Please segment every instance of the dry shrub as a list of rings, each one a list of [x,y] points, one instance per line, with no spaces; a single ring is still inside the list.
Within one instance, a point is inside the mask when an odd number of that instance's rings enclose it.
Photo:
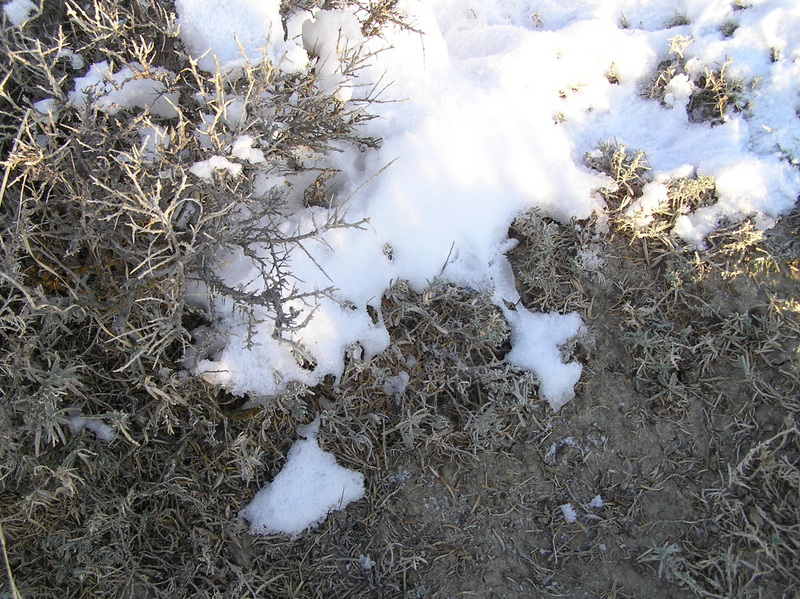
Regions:
[[[256,197],[249,183],[259,166],[242,162],[244,177],[218,171],[207,181],[189,171],[196,163],[214,156],[231,157],[231,145],[242,133],[250,135],[280,174],[293,174],[308,168],[297,156],[318,156],[336,146],[376,147],[378,140],[359,135],[369,101],[343,104],[319,91],[313,73],[284,74],[265,61],[245,66],[237,79],[202,74],[181,52],[172,5],[160,1],[121,3],[104,0],[45,3],[43,12],[21,27],[0,27],[0,44],[6,59],[0,67],[0,229],[0,382],[5,396],[0,411],[0,495],[11,585],[15,577],[23,595],[106,596],[184,596],[202,588],[226,588],[233,579],[213,570],[213,548],[206,533],[221,521],[235,521],[235,514],[218,504],[221,481],[246,475],[278,453],[274,446],[219,431],[231,399],[180,369],[193,328],[214,325],[214,302],[202,297],[187,301],[189,288],[224,297],[254,318],[275,318],[279,332],[303,325],[283,304],[298,296],[285,263],[289,253],[319,232],[292,234],[279,229],[287,207],[286,194],[275,189]],[[76,81],[97,61],[108,61],[112,73],[132,64],[132,78],[158,81],[175,114],[142,108],[102,105],[102,95],[88,95],[86,102],[69,102]],[[260,294],[225,284],[218,271],[231,252],[240,252],[260,266]],[[117,436],[108,446],[74,427],[78,413]],[[319,222],[320,229],[347,225],[335,205]],[[169,143],[150,144],[142,132],[158,130]],[[280,411],[281,399],[270,420],[291,427]],[[230,455],[219,451],[219,436],[234,448]],[[229,496],[243,497],[243,488],[234,484]],[[359,67],[355,55],[348,72]],[[49,111],[36,102],[50,100]]]
[[[275,189],[255,198],[247,178],[216,172],[212,181],[203,181],[188,171],[196,162],[217,155],[226,155],[237,136],[245,133],[262,142],[260,148],[272,162],[295,171],[305,167],[292,160],[298,151],[321,154],[337,142],[373,147],[377,140],[357,136],[357,127],[367,116],[362,106],[344,107],[315,88],[313,75],[284,75],[267,62],[247,66],[236,81],[200,73],[190,63],[177,72],[163,68],[162,60],[174,69],[177,41],[173,14],[159,3],[121,4],[100,0],[89,6],[65,3],[66,19],[51,35],[31,27],[2,29],[2,44],[8,49],[9,63],[5,66],[2,125],[14,134],[12,147],[5,147],[2,216],[4,376],[12,418],[24,418],[37,447],[63,440],[67,405],[100,408],[90,380],[109,378],[122,386],[117,393],[144,390],[157,401],[165,400],[160,378],[174,376],[194,325],[214,318],[211,301],[201,310],[186,304],[187,285],[199,283],[210,292],[228,296],[239,309],[273,317],[283,331],[299,325],[294,314],[283,309],[286,300],[299,298],[284,265],[289,252],[318,231],[293,235],[280,232],[286,196]],[[89,67],[69,62],[77,55],[114,61],[118,65],[137,63],[135,78],[147,76],[159,81],[170,98],[179,98],[173,118],[161,118],[145,109],[108,109],[89,98],[83,105],[67,101],[73,78]],[[222,262],[237,250],[259,265],[261,293],[227,286],[218,273]],[[141,133],[158,129],[167,142],[153,149]],[[43,116],[29,105],[53,98],[53,112]],[[339,213],[333,209],[319,227],[344,226]],[[243,164],[245,173],[252,175],[257,167]]]

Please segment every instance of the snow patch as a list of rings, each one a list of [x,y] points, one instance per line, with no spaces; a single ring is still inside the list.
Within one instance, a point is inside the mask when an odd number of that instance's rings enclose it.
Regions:
[[[253,164],[258,164],[265,163],[266,159],[263,151],[253,147],[255,141],[253,137],[248,135],[243,135],[236,138],[232,146],[231,155],[235,157]]]
[[[2,6],[5,16],[12,25],[18,27],[24,24],[38,9],[37,5],[30,0],[12,0]]]
[[[317,442],[320,420],[319,416],[309,425],[298,428],[297,433],[306,439],[295,442],[288,454],[285,466],[272,482],[261,489],[239,515],[250,522],[251,533],[261,535],[275,534],[296,535],[321,523],[330,511],[343,509],[348,504],[361,498],[364,494],[364,478],[362,474],[342,467],[337,464],[333,455],[322,450]]]
[[[52,98],[48,98],[36,102],[32,104],[33,109],[37,117],[51,126],[57,122],[60,112],[57,100]]]
[[[75,79],[75,90],[69,93],[69,103],[80,108],[85,106],[90,99],[94,107],[111,115],[115,115],[122,110],[133,108],[145,109],[155,116],[167,119],[177,117],[178,96],[176,92],[168,92],[164,83],[144,76],[142,66],[136,63],[131,63],[117,71],[113,72],[108,62],[104,61],[93,64],[84,76]],[[151,69],[150,71],[173,76],[165,69]]]
[[[230,76],[236,76],[247,63],[257,65],[265,57],[285,72],[300,72],[308,66],[308,56],[297,43],[283,40],[284,32],[279,10],[280,4],[279,0],[238,1],[234,0],[176,0],[175,4],[179,19],[181,37],[189,52],[202,70],[213,74],[218,70]]]
[[[577,521],[577,513],[575,509],[571,503],[566,503],[560,506],[559,506],[563,516],[564,520],[569,524],[573,523]]]
[[[326,93],[335,96],[340,102],[346,102],[353,97],[353,87],[347,84],[346,61],[364,42],[359,21],[352,8],[331,10],[319,10],[313,17],[302,24],[302,38],[303,46],[310,55],[318,57],[314,66],[320,87]]]
[[[164,128],[157,126],[144,126],[137,131],[142,145],[142,158],[146,161],[153,161],[157,159],[159,152],[168,149],[170,141],[170,137]]]
[[[580,316],[576,313],[561,315],[557,313],[542,314],[532,313],[520,307],[515,310],[506,310],[506,316],[512,328],[511,342],[512,348],[505,358],[508,363],[533,372],[541,381],[540,392],[549,403],[556,412],[575,395],[574,387],[580,378],[582,367],[578,362],[563,363],[559,348],[579,333],[583,324]]]
[[[116,437],[116,431],[97,418],[85,417],[79,413],[68,416],[68,425],[72,434],[77,435],[81,433],[84,429],[89,429],[100,440],[106,442],[112,442]]]
[[[197,162],[192,165],[189,170],[193,174],[204,180],[209,181],[213,181],[213,173],[218,170],[226,171],[231,175],[235,177],[240,175],[242,171],[242,165],[230,161],[226,158],[221,156],[213,156],[206,160]]]

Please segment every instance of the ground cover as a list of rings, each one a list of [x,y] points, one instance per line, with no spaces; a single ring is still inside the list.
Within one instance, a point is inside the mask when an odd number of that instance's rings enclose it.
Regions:
[[[17,0],[5,5],[2,43],[9,60],[2,73],[1,282],[0,531],[8,597],[458,597],[795,597],[799,494],[800,258],[793,87],[779,85],[793,68],[792,5],[779,2],[750,6],[686,2],[685,14],[621,3],[610,21],[601,8],[579,16],[575,6],[476,4],[350,3],[350,11],[316,2],[251,5],[250,24],[267,17],[285,30],[239,30],[232,61],[202,55],[210,3],[33,3]],[[251,535],[247,505],[299,452],[315,443],[364,483],[361,497],[293,533]],[[434,70],[438,87],[416,71],[398,80],[405,102],[389,101],[373,77],[376,58],[395,77],[412,58]],[[608,40],[608,55],[570,44],[577,30]],[[548,83],[532,93],[525,69],[535,55]],[[324,8],[307,27],[300,9]],[[482,95],[483,76],[497,84],[499,93]],[[706,60],[723,48],[734,60]],[[658,114],[662,132],[641,119]]]

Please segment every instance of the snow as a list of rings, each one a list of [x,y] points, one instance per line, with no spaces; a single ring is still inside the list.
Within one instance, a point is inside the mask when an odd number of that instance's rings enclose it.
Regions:
[[[288,454],[286,464],[273,481],[258,492],[250,504],[240,512],[240,516],[250,522],[252,534],[282,534],[294,536],[321,523],[329,512],[342,509],[348,504],[361,498],[364,494],[364,479],[362,474],[343,468],[337,464],[333,455],[322,450],[316,440],[320,424],[320,416],[309,425],[298,428],[298,434],[306,439],[295,442]],[[367,561],[363,561],[363,568],[369,569]]]
[[[653,221],[653,213],[660,207],[668,203],[668,187],[662,182],[651,182],[644,185],[642,196],[634,202],[626,211],[626,216],[633,219],[634,223],[639,226],[644,226]]]
[[[317,366],[312,370],[300,368],[288,345],[273,338],[274,321],[265,313],[254,330],[220,298],[217,310],[229,338],[197,362],[195,372],[238,393],[269,398],[294,380],[314,385],[328,375],[342,376],[346,348],[359,344],[367,361],[392,343],[380,315],[380,298],[393,281],[406,280],[415,291],[422,291],[436,278],[490,293],[510,324],[512,349],[505,360],[538,376],[541,394],[556,411],[572,398],[583,367],[562,357],[564,345],[585,329],[578,314],[534,314],[522,307],[505,253],[513,247],[506,234],[513,219],[531,207],[562,221],[604,213],[599,189],[609,184],[608,178],[584,166],[584,157],[609,140],[646,153],[652,179],[628,213],[643,227],[666,198],[667,182],[678,176],[712,176],[716,181],[718,202],[681,215],[673,232],[697,247],[723,221],[754,214],[757,227],[766,228],[795,204],[800,188],[800,118],[800,5],[794,0],[760,0],[739,11],[727,0],[400,0],[396,7],[421,34],[389,25],[379,38],[364,40],[352,9],[302,11],[281,21],[278,0],[176,0],[182,42],[201,70],[237,77],[246,64],[267,59],[286,72],[316,71],[320,87],[343,103],[364,98],[389,83],[381,99],[398,101],[370,105],[377,117],[364,125],[362,133],[383,139],[381,148],[362,152],[345,146],[297,157],[300,162],[337,173],[332,181],[352,223],[367,219],[362,227],[328,230],[290,255],[292,282],[300,293],[333,288],[311,306],[298,301],[290,305],[308,325],[289,335]],[[341,470],[310,434],[291,449],[286,467],[244,513],[257,532],[299,533],[359,493],[358,475]],[[163,83],[144,77],[133,64],[115,72],[107,63],[97,63],[78,81],[69,101],[80,107],[90,98],[101,111],[141,107],[162,118],[176,116],[171,98]],[[297,195],[304,179],[281,175],[250,135],[235,138],[225,156],[211,156],[191,167],[194,175],[212,183],[215,169],[253,178],[252,194],[293,187]],[[686,108],[698,75],[721,67],[731,57],[726,73],[743,79],[750,108],[741,112],[727,111],[720,124],[691,122]],[[686,68],[668,83],[664,103],[641,96],[677,35],[692,40],[684,49]],[[286,216],[283,234],[311,232],[328,217],[325,208],[298,208]],[[221,275],[229,284],[253,287],[253,264],[242,255],[232,255]],[[248,114],[243,100],[230,96],[225,118],[240,124]],[[404,392],[408,374],[385,380],[386,392],[397,397]],[[581,259],[602,271],[603,259],[588,249]],[[357,73],[347,73],[347,58],[357,52],[362,60]],[[295,497],[311,488],[320,502]],[[561,507],[567,521],[576,517],[570,504]],[[155,138],[144,132],[142,139],[147,149]],[[49,115],[53,107],[42,104],[37,112]],[[374,323],[367,306],[379,315]]]
[[[506,315],[512,328],[511,344],[513,348],[506,357],[506,361],[536,374],[541,381],[541,393],[549,402],[553,410],[557,411],[574,396],[574,387],[580,377],[582,370],[581,365],[575,362],[563,363],[558,348],[577,334],[582,326],[582,320],[575,312],[564,316],[555,313],[545,314],[530,313],[522,307],[514,311],[508,311]]]
[[[38,9],[37,5],[31,0],[11,0],[10,2],[3,4],[3,11],[5,16],[12,25],[18,27],[24,24]]]
[[[235,177],[240,175],[242,171],[242,165],[230,161],[226,158],[221,156],[213,156],[204,161],[197,162],[189,169],[191,173],[204,180],[209,181],[213,181],[213,173],[218,170],[222,171],[226,171],[231,175]]]
[[[559,506],[565,521],[569,524],[573,523],[577,521],[577,513],[575,509],[571,503],[566,503]]]
[[[360,564],[363,570],[368,571],[372,569],[376,564],[370,557],[362,554],[360,554],[358,558]]]
[[[181,37],[189,52],[195,58],[200,69],[213,74],[219,66],[220,71],[234,77],[246,63],[257,64],[265,57],[288,72],[298,71],[307,67],[308,57],[296,43],[283,41],[284,33],[279,10],[280,0],[176,0],[176,9],[180,17]]]
[[[78,411],[68,416],[68,425],[72,434],[77,435],[81,433],[84,429],[90,430],[100,440],[107,442],[113,441],[116,437],[115,430],[98,419],[89,417],[83,417]]]
[[[352,98],[353,87],[346,84],[345,66],[342,59],[362,45],[364,41],[360,28],[360,23],[352,9],[318,11],[313,17],[305,21],[302,26],[302,42],[305,49],[310,55],[318,57],[315,66],[315,72],[319,80],[320,87],[327,93],[335,96],[339,101],[346,102]]]
[[[178,117],[177,107],[178,98],[176,93],[168,92],[165,83],[143,76],[143,66],[133,62],[114,73],[108,62],[102,61],[92,65],[84,76],[75,79],[75,90],[69,93],[69,100],[72,105],[83,108],[90,99],[96,108],[111,115],[115,115],[121,110],[133,108],[143,108],[148,110],[155,116],[167,119]],[[170,75],[165,69],[152,69],[153,72]]]
[[[33,103],[32,107],[38,117],[43,121],[49,124],[53,124],[58,120],[59,110],[57,101],[52,98],[48,98]]]
[[[231,153],[234,157],[244,160],[252,164],[265,163],[266,161],[263,151],[253,147],[255,141],[253,137],[248,135],[244,135],[237,137],[232,146]]]
[[[156,126],[143,126],[137,131],[141,142],[142,159],[146,161],[152,161],[157,159],[159,151],[165,150],[169,147],[170,137],[166,130],[162,127]]]
[[[696,87],[687,74],[678,74],[670,80],[665,89],[666,92],[664,100],[667,105],[671,108],[675,108],[676,104],[685,109],[692,93]]]

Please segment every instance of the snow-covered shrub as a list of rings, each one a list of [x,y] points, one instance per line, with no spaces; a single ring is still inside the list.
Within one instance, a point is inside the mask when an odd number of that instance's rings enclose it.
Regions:
[[[1,67],[0,134],[4,176],[0,190],[0,225],[2,229],[0,292],[0,376],[7,400],[2,425],[6,434],[36,448],[64,441],[71,406],[85,406],[87,414],[125,408],[138,396],[154,401],[147,413],[163,423],[175,423],[171,406],[185,404],[199,383],[178,374],[193,330],[200,324],[210,325],[206,339],[213,345],[214,304],[205,297],[210,292],[237,309],[269,314],[277,323],[276,332],[302,325],[284,302],[298,299],[284,264],[290,249],[322,230],[346,224],[336,209],[300,233],[282,223],[292,208],[289,188],[268,184],[271,175],[309,171],[313,182],[316,157],[331,148],[375,146],[378,140],[357,135],[357,126],[367,117],[363,102],[346,105],[319,87],[312,69],[282,69],[269,60],[244,61],[235,77],[205,72],[183,54],[172,7],[160,2],[122,3],[94,0],[88,4],[67,2],[18,27],[0,27],[0,42],[8,59]],[[258,291],[227,284],[218,270],[234,254],[251,258]],[[298,176],[296,197],[309,179]],[[353,65],[343,62],[344,77]]]

